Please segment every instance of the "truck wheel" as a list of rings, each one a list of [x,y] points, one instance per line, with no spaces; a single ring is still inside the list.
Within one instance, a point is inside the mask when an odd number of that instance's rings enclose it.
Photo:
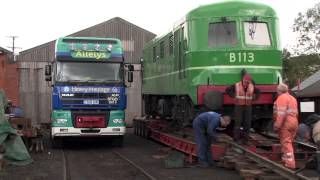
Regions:
[[[60,138],[51,138],[51,144],[52,148],[56,149],[59,148],[63,148],[63,140]]]
[[[223,96],[221,92],[217,91],[210,91],[206,93],[204,97],[203,102],[206,108],[210,109],[211,110],[221,110],[223,105]]]
[[[123,147],[123,138],[124,140],[123,136],[121,136],[113,138],[112,143],[114,147]]]

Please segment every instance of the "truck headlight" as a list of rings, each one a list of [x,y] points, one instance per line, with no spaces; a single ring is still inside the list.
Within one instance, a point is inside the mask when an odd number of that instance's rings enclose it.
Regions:
[[[66,124],[67,123],[67,119],[62,118],[58,118],[57,120],[56,118],[56,123],[61,124]]]
[[[113,123],[123,123],[123,119],[113,119]]]

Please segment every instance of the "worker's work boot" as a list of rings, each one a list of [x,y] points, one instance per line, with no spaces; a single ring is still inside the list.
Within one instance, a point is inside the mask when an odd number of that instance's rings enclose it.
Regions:
[[[242,144],[240,137],[240,130],[234,130],[233,134],[233,138],[234,142],[238,144]]]
[[[248,145],[249,143],[249,139],[248,135],[245,135],[242,141],[243,146],[244,145]]]
[[[215,167],[215,162],[212,160],[208,162],[209,166],[213,167],[214,165]]]
[[[295,163],[294,154],[292,153],[284,153],[282,156],[282,160],[284,164],[284,166],[290,169],[294,170],[296,167]]]
[[[236,139],[235,142],[236,143],[240,145],[244,144],[242,143],[244,142],[240,139]]]
[[[202,168],[208,168],[210,166],[207,162],[203,162],[202,161],[198,162],[199,163],[195,166],[197,167]]]

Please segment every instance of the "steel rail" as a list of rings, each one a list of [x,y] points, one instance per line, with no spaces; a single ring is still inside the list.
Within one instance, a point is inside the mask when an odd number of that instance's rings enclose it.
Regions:
[[[63,148],[61,149],[62,153],[62,172],[63,180],[70,180],[72,179],[70,175],[69,168],[69,163],[68,158],[66,153],[67,153]]]
[[[63,149],[61,150],[62,152],[62,169],[63,173],[62,171],[63,175],[62,173],[63,179],[64,180],[68,180],[67,175],[67,166],[66,162],[67,164],[65,154]]]
[[[311,178],[305,176],[299,173],[297,174],[293,171],[281,165],[270,160],[251,151],[231,141],[226,141],[226,143],[227,143],[233,147],[234,147],[241,150],[244,155],[253,161],[269,169],[270,169],[280,175],[291,180],[310,180]]]
[[[294,143],[297,144],[313,149],[316,151],[317,148],[316,145],[305,142],[295,140]],[[266,137],[277,139],[279,139],[278,136],[274,135],[276,134],[266,133],[258,133]]]
[[[140,171],[148,178],[151,180],[156,180],[156,178],[155,177],[151,175],[147,172],[140,166],[135,163],[127,158],[123,155],[117,151],[115,150],[113,150],[113,153],[120,157],[122,159],[126,161]]]

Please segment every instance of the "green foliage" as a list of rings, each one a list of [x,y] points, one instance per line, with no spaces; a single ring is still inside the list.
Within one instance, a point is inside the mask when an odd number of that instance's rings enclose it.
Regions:
[[[293,27],[293,31],[297,33],[297,44],[293,46],[294,54],[296,55],[300,55],[318,53],[320,52],[320,3],[317,3],[314,7],[309,9],[304,13],[299,13],[297,18],[295,19]]]
[[[303,55],[294,57],[286,56],[284,55],[287,51],[283,50],[283,76],[285,82],[289,84],[290,87],[293,87],[297,85],[298,80],[302,81],[301,82],[319,70],[320,70],[320,56],[317,54]]]

